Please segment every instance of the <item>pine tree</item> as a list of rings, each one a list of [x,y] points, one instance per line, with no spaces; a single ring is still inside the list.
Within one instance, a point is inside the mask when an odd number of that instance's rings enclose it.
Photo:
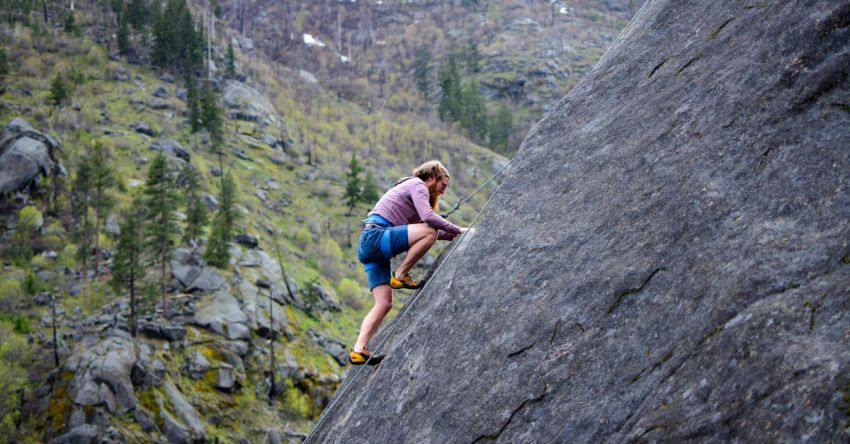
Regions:
[[[462,127],[464,127],[472,138],[478,141],[482,141],[486,138],[488,129],[487,122],[488,117],[484,100],[479,90],[478,83],[473,80],[469,80],[464,85],[461,91],[460,106],[461,110],[459,118]]]
[[[181,177],[185,187],[186,217],[186,228],[184,231],[184,242],[194,241],[202,235],[209,220],[206,206],[200,196],[200,178],[198,173],[192,165],[187,163],[181,173]]]
[[[127,24],[127,20],[122,17],[119,21],[119,27],[117,37],[117,42],[118,48],[120,53],[125,53],[130,47],[129,34],[129,30]]]
[[[232,40],[228,40],[228,45],[226,59],[226,74],[227,78],[234,78],[236,73],[235,62],[235,56],[234,49],[232,44]]]
[[[152,253],[154,265],[160,265],[161,277],[161,297],[164,317],[168,318],[168,302],[166,292],[168,281],[167,269],[173,246],[173,242],[178,230],[176,215],[178,200],[174,180],[169,170],[168,162],[164,154],[159,153],[149,167],[148,178],[144,190],[144,197],[145,219],[148,223],[145,230],[145,247]]]
[[[363,170],[359,163],[355,153],[353,153],[349,164],[349,169],[346,174],[347,178],[346,188],[344,197],[348,210],[347,214],[350,215],[355,206],[362,200],[361,194],[362,190],[359,175]]]
[[[95,246],[94,250],[95,256],[93,267],[96,277],[98,274],[100,252],[99,247],[100,230],[101,222],[105,215],[114,203],[109,191],[115,184],[112,168],[110,164],[109,153],[105,146],[98,142],[93,147],[88,157],[89,166],[89,170],[91,174],[92,202],[95,212],[95,229],[94,234]]]
[[[0,48],[0,95],[5,91],[5,79],[9,72],[7,57],[5,50],[2,48]]]
[[[192,73],[190,73],[186,78],[186,83],[188,106],[190,112],[189,118],[191,131],[194,133],[198,131],[202,128],[201,113],[201,108],[197,84],[195,77]]]
[[[77,172],[73,185],[73,207],[78,226],[77,234],[78,242],[77,258],[81,261],[81,272],[82,278],[81,293],[85,295],[87,284],[87,262],[90,252],[90,232],[91,230],[88,218],[92,200],[92,183],[90,165],[88,161],[82,161],[79,166]]]
[[[481,61],[481,55],[476,41],[472,38],[470,38],[467,43],[465,50],[465,55],[466,69],[467,73],[474,75],[480,73],[481,69],[480,63]]]
[[[380,197],[380,192],[377,185],[373,174],[371,170],[367,172],[367,175],[363,183],[361,195],[361,202],[371,204],[375,203]]]
[[[208,263],[222,269],[227,267],[229,263],[229,245],[232,238],[237,216],[235,205],[236,201],[236,188],[235,183],[231,174],[227,173],[223,178],[222,183],[219,209],[214,220],[212,230],[204,256]]]
[[[223,139],[223,126],[224,122],[222,110],[218,103],[218,96],[210,85],[205,85],[202,92],[201,101],[201,126],[205,128],[209,131],[214,148],[220,150]]]
[[[442,95],[438,107],[438,111],[441,121],[456,121],[460,119],[461,105],[461,92],[460,75],[457,67],[457,63],[454,56],[450,55],[441,67],[439,75],[439,82]]]
[[[501,103],[496,114],[491,123],[488,136],[491,149],[504,154],[507,150],[509,138],[513,130],[513,114],[509,107],[503,103]]]
[[[165,70],[178,69],[184,74],[193,72],[199,68],[203,57],[203,36],[201,30],[197,30],[185,0],[169,0],[163,12],[156,15],[153,26],[154,44],[152,58],[153,64]]]
[[[422,93],[423,97],[427,100],[428,94],[430,90],[432,70],[432,56],[427,47],[423,46],[418,49],[416,53],[414,65],[414,82],[418,90]]]
[[[124,21],[128,22],[134,30],[141,30],[144,26],[148,19],[147,14],[148,9],[143,0],[131,0],[126,6]],[[158,2],[160,0],[153,0],[154,2]]]
[[[63,80],[61,75],[58,71],[56,75],[51,83],[51,96],[50,94],[51,102],[54,107],[60,107],[70,96],[70,90]]]
[[[130,293],[130,304],[131,332],[134,338],[137,334],[136,285],[144,276],[144,268],[142,262],[144,223],[145,218],[143,201],[137,194],[133,200],[132,205],[120,227],[120,233],[114,254],[112,270],[112,284],[117,292],[126,288]]]

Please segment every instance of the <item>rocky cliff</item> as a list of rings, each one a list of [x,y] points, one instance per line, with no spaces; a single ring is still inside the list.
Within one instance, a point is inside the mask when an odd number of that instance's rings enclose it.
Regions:
[[[377,368],[364,371],[315,432],[316,442],[345,442],[353,435],[377,442],[607,442],[709,440],[842,442],[849,439],[850,350],[847,346],[850,315],[850,193],[850,3],[825,0],[789,2],[653,0],[595,70],[530,131],[506,179],[477,229],[429,284],[383,348],[389,357]]]

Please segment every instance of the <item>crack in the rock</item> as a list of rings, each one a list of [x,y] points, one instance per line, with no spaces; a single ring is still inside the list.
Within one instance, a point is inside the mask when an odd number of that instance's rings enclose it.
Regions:
[[[513,410],[511,414],[507,420],[496,433],[478,436],[472,443],[473,444],[483,441],[493,441],[498,439],[514,418],[521,410],[528,406],[541,402],[547,393],[548,388],[543,390],[542,394],[535,398],[524,400],[517,408]]]
[[[556,322],[555,326],[554,326],[552,334],[549,341],[549,344],[552,344],[555,338],[559,328],[561,321],[560,317]]]
[[[652,271],[649,275],[639,287],[627,289],[617,294],[615,301],[608,309],[607,313],[610,314],[620,305],[622,301],[625,297],[639,292],[643,290],[649,283],[656,274],[665,268],[659,267]]]
[[[670,59],[669,57],[668,57],[655,66],[650,73],[647,78],[651,78],[656,72],[658,70],[666,64]]]
[[[508,358],[514,357],[534,347],[534,343],[531,344],[521,349],[516,351],[509,354],[508,353]]]
[[[729,19],[724,22],[716,29],[710,33],[709,34],[709,40],[716,38],[719,33],[731,22],[736,19],[734,17]]]
[[[692,64],[701,58],[701,56],[697,56],[691,59],[677,71],[676,75],[678,76],[680,74],[687,68]]]

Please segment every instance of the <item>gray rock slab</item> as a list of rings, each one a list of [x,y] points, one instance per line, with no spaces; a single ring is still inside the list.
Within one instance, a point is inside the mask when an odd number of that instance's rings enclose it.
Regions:
[[[213,267],[203,267],[203,268],[197,278],[192,281],[191,285],[187,285],[189,292],[199,291],[208,292],[212,292],[222,288],[225,284],[225,280],[217,270]]]
[[[179,424],[172,424],[178,428],[187,431],[196,439],[202,439],[205,435],[205,428],[202,420],[200,416],[176,386],[168,379],[163,385],[165,395],[168,399],[173,410],[169,412],[165,408],[165,402],[161,407],[167,414],[162,416],[166,417],[173,413],[173,419],[179,420]],[[169,427],[166,420],[165,430],[167,435]]]
[[[847,418],[840,408],[850,370],[850,350],[847,346],[850,218],[850,111],[850,32],[847,3],[827,0],[749,4],[730,1],[705,2],[658,0],[649,5],[600,64],[530,130],[499,189],[465,248],[452,255],[401,319],[382,351],[388,355],[378,369],[363,371],[312,437],[318,442],[344,442],[348,436],[368,435],[371,440],[401,442],[847,442]]]
[[[75,404],[81,406],[104,406],[113,414],[119,414],[130,410],[135,407],[136,403],[131,374],[137,358],[133,340],[118,336],[110,336],[90,346],[83,343],[79,344],[65,364],[66,370],[73,372],[74,376],[71,382],[69,394]]]
[[[250,339],[250,331],[247,326],[248,318],[242,310],[236,298],[227,292],[222,291],[218,291],[210,298],[200,303],[194,318],[194,323],[200,326],[207,328],[220,334],[231,340]]]

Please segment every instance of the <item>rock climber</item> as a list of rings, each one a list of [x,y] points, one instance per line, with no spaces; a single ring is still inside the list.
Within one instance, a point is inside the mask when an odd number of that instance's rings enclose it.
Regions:
[[[364,265],[375,304],[364,319],[356,342],[350,353],[350,362],[355,365],[361,365],[367,362],[371,365],[378,365],[385,356],[368,352],[367,344],[392,306],[393,289],[418,289],[422,285],[408,273],[415,263],[429,250],[436,240],[451,240],[468,229],[452,224],[436,213],[440,195],[445,193],[450,180],[449,172],[441,162],[434,160],[423,164],[413,170],[413,176],[402,178],[382,196],[363,222],[364,227],[359,240],[358,257]],[[391,272],[390,258],[405,251],[407,255],[395,271]]]

